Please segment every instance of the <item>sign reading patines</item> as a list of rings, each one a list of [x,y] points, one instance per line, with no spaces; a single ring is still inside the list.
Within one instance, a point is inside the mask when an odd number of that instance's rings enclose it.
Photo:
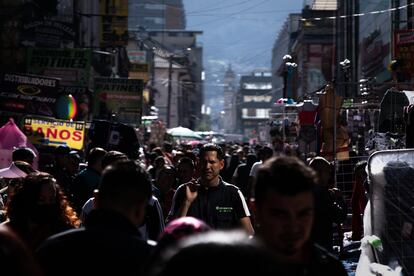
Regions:
[[[41,75],[61,78],[61,84],[65,86],[88,86],[90,73],[91,61],[91,49],[59,49],[37,48],[29,48],[27,51],[27,69],[29,73]]]
[[[114,114],[119,122],[139,125],[141,122],[142,104],[143,80],[122,78],[95,78],[95,88],[94,95],[95,95],[93,112],[94,118],[109,119]]]

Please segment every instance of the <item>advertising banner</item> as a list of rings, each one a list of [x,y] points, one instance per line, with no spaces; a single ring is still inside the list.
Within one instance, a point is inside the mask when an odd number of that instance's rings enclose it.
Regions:
[[[138,79],[116,78],[95,78],[95,92],[93,112],[94,118],[107,119],[111,118],[112,114],[114,114],[119,122],[137,125],[141,123],[142,106],[143,81]]]
[[[88,86],[90,74],[91,60],[91,49],[59,49],[37,48],[27,48],[27,70],[29,73],[51,77],[56,77],[61,78],[61,85],[68,86]]]
[[[33,144],[58,147],[60,145],[66,145],[72,149],[80,150],[83,148],[85,132],[85,123],[78,121],[68,121],[49,118],[26,117],[24,120],[23,131],[24,133]]]
[[[129,77],[133,79],[142,79],[145,83],[148,82],[149,78],[149,64],[147,63],[130,63],[129,70]]]
[[[22,33],[23,44],[31,45],[35,45],[37,47],[55,47],[60,48],[61,46],[68,45],[74,41],[75,37],[75,31],[73,23],[73,18],[68,18],[71,20],[63,20],[64,18],[57,17],[53,18],[31,18],[25,21],[23,25],[23,35]]]
[[[129,37],[128,34],[128,0],[100,0],[100,14],[102,14],[101,19],[101,39],[100,43],[102,47],[116,46],[127,45]]]
[[[46,77],[42,76],[7,73],[1,75],[0,86],[0,110],[21,113],[49,116],[56,116],[56,109],[55,107],[58,95],[59,83],[59,79]]]
[[[409,30],[399,30],[395,31],[394,48],[394,59],[402,61],[402,65],[399,73],[408,81],[414,74],[414,30],[413,29]]]
[[[143,50],[127,50],[128,56],[128,60],[129,58],[130,63],[136,64],[145,63],[147,62],[146,55],[147,57],[147,52]]]

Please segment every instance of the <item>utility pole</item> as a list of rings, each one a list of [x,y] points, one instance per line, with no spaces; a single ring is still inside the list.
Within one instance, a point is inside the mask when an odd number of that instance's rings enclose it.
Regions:
[[[170,125],[171,105],[172,85],[172,60],[173,58],[171,54],[168,58],[169,65],[168,74],[168,89],[167,108],[167,128],[168,128],[172,127]]]
[[[187,56],[183,53],[178,54],[174,53],[163,44],[157,41],[152,39],[148,34],[146,29],[140,26],[140,31],[136,32],[136,40],[140,42],[144,47],[151,50],[153,56],[157,56],[163,59],[168,61],[169,65],[168,72],[168,87],[166,121],[167,127],[170,128],[171,126],[171,107],[172,87],[172,83],[173,63],[178,64],[178,66],[188,66],[186,65],[182,65],[179,60]],[[153,76],[152,77],[152,82],[154,85],[154,71],[152,71]],[[190,49],[192,48],[187,48],[187,52]]]

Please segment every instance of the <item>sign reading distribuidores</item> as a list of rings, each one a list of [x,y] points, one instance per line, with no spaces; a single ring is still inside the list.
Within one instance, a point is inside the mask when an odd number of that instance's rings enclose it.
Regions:
[[[89,81],[91,62],[91,53],[90,49],[59,49],[37,48],[27,48],[27,69],[29,73],[53,77],[57,77],[61,79],[61,85],[68,86],[76,86],[87,87]]]
[[[85,132],[85,122],[60,120],[51,118],[47,118],[25,117],[24,121],[23,130],[24,133],[33,144],[57,147],[64,144],[72,149],[80,150],[83,148]]]
[[[59,79],[46,77],[42,76],[6,73],[1,75],[0,86],[0,110],[19,113],[32,114],[46,116],[55,116],[56,112],[56,108],[55,108],[58,89],[59,89]]]
[[[123,123],[137,125],[139,125],[141,121],[142,105],[143,81],[138,79],[116,78],[95,78],[95,94],[93,112],[94,119],[110,119],[113,114],[117,117],[117,121]]]

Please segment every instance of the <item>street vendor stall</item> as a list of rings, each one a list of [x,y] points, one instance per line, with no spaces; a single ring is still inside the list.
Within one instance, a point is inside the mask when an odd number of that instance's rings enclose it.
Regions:
[[[361,254],[356,275],[414,275],[414,205],[413,201],[414,191],[414,186],[412,181],[414,178],[414,150],[393,150],[379,151],[371,155],[368,161],[368,179],[369,201],[364,213],[364,237],[362,240]]]

